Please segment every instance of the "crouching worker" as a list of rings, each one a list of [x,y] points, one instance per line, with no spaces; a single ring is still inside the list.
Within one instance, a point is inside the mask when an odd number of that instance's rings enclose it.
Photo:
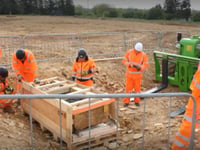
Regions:
[[[87,86],[93,86],[93,75],[96,71],[96,66],[93,60],[91,59],[93,58],[89,58],[87,54],[85,49],[81,48],[82,49],[79,49],[77,58],[74,61],[72,71],[73,72],[72,75],[72,80],[73,80],[80,84]]]
[[[0,94],[13,94],[14,92],[14,88],[11,88],[13,87],[7,85],[7,81],[6,79],[8,76],[8,70],[6,68],[2,67],[0,67]],[[2,108],[4,112],[13,113],[14,113],[14,111],[11,106],[13,102],[13,99],[0,99],[0,108]]]
[[[40,83],[39,79],[38,78],[37,68],[37,64],[34,56],[32,52],[28,50],[20,49],[19,49],[13,54],[12,59],[12,65],[13,69],[15,72],[17,76],[18,81],[21,82],[22,80],[28,82]]]
[[[13,53],[12,58],[12,65],[13,69],[17,76],[17,93],[21,94],[21,81],[32,82],[33,82],[39,85],[40,81],[38,78],[37,68],[37,64],[33,53],[31,51],[22,49],[18,49],[17,51]]]

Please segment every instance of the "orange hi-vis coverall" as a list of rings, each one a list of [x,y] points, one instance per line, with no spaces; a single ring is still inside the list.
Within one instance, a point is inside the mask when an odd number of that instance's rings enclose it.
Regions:
[[[3,108],[7,106],[11,106],[11,105],[13,101],[13,99],[0,99],[0,108]],[[0,94],[4,94],[4,92],[6,88],[8,85],[7,86],[7,81],[5,80],[6,81],[1,81],[0,79]],[[13,94],[12,92],[11,94]]]
[[[133,87],[135,91],[135,93],[140,93],[141,91],[142,74],[142,70],[147,69],[149,65],[147,55],[143,52],[136,53],[136,50],[134,49],[130,50],[128,50],[125,54],[124,58],[123,58],[122,62],[126,67],[126,83],[125,92],[128,93],[132,93]],[[138,65],[140,66],[140,70],[138,70],[134,67],[130,67],[130,65]],[[128,98],[124,98],[124,103],[130,103],[130,98],[126,97]],[[140,102],[140,98],[138,97],[136,97],[134,101],[135,103],[139,103]]]
[[[28,82],[33,82],[35,77],[38,77],[37,68],[37,64],[34,56],[32,52],[28,50],[24,50],[25,52],[25,57],[26,57],[23,63],[18,59],[17,58],[15,54],[13,55],[12,60],[13,61],[12,64],[13,69],[18,77],[19,74],[20,75],[22,76],[22,80]]]
[[[75,60],[74,61],[72,71],[72,77],[75,77],[76,78],[76,82],[83,85],[88,86],[93,86],[93,74],[94,74],[96,70],[96,66],[94,62],[91,58],[88,58],[88,60],[82,62],[78,60],[79,61]],[[91,71],[89,74],[88,71],[91,70]]]
[[[192,118],[193,102],[192,98],[189,98],[188,103],[186,107],[186,112],[185,110],[183,121],[182,119],[182,124],[181,124],[178,132],[176,135],[172,145],[172,150],[184,150],[188,149],[188,146],[190,141],[192,124]],[[196,101],[196,115],[195,130],[200,124],[200,65],[199,65],[197,70],[193,77],[193,79],[191,83],[190,88],[192,90],[192,94],[194,97]],[[200,133],[198,130],[199,134],[200,134]],[[200,150],[200,147],[199,148]]]

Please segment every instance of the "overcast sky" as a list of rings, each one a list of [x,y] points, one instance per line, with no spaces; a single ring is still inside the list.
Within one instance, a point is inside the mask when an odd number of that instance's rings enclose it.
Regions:
[[[158,4],[161,4],[162,7],[165,1],[166,0],[73,0],[75,5],[80,5],[86,8],[91,8],[98,4],[103,4],[101,3],[108,4],[113,7],[118,8],[132,8],[147,9],[151,8]],[[191,4],[191,8],[193,9],[200,10],[200,0],[190,0]]]

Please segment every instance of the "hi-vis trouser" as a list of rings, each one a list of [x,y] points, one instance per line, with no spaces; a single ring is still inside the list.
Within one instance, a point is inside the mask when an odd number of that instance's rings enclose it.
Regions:
[[[193,101],[191,97],[188,102],[187,108],[183,118],[182,123],[177,134],[176,135],[172,145],[172,150],[187,150],[189,145],[191,135],[192,123],[192,112],[193,108],[191,108]],[[199,106],[199,104],[197,104],[196,120],[195,123],[195,128],[196,130],[198,126],[199,128],[200,122],[200,110],[198,110]],[[200,134],[199,130],[198,133],[199,134]],[[200,147],[198,147],[199,148],[200,150]],[[200,142],[199,140],[198,142]],[[198,103],[198,100],[197,101]]]
[[[126,77],[126,85],[125,89],[127,94],[133,93],[133,92],[133,88],[135,92],[134,93],[140,93],[141,91],[141,83],[142,79],[140,78],[132,78]],[[124,103],[130,103],[130,97],[126,97],[125,99],[124,97]],[[139,97],[135,97],[134,101],[135,103],[139,103],[140,102],[140,98]]]

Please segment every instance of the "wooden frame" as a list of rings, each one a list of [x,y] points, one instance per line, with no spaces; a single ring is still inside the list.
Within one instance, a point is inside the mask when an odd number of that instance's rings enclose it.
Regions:
[[[100,138],[103,136],[110,136],[116,134],[116,124],[109,120],[115,120],[116,115],[115,110],[115,99],[103,98],[91,98],[90,103],[91,129],[89,133],[89,129],[88,121],[89,112],[89,99],[87,98],[71,103],[61,99],[62,138],[67,144],[68,149],[75,149],[82,144],[88,143],[90,132],[90,138],[94,140],[94,138]],[[25,113],[30,113],[29,107],[31,103],[32,115],[33,119],[37,121],[40,125],[42,129],[47,129],[53,134],[55,139],[60,139],[60,116],[59,99],[32,99],[34,100],[25,99],[21,100],[21,105]],[[57,77],[53,77],[48,79],[42,80],[40,85],[36,85],[32,83],[23,82],[22,85],[23,89],[22,90],[24,94],[72,94],[98,94],[102,93],[90,87],[83,86],[72,81],[61,79]],[[101,123],[105,126],[100,126]],[[112,122],[112,124],[109,123]]]

